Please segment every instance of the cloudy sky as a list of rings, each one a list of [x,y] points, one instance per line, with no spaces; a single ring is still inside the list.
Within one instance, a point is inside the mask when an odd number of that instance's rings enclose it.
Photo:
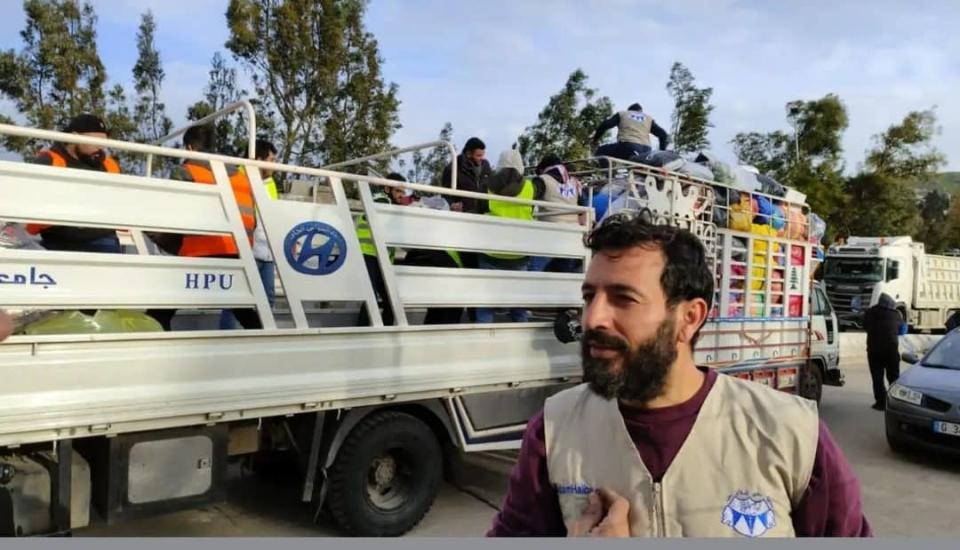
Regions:
[[[445,0],[371,0],[366,24],[380,41],[386,79],[400,84],[402,128],[393,139],[397,145],[432,140],[444,122],[453,122],[457,148],[472,134],[486,139],[490,157],[511,144],[526,125],[532,124],[547,98],[561,87],[569,73],[580,66],[589,75],[591,83],[621,108],[637,100],[662,123],[668,123],[672,104],[664,88],[671,64],[679,60],[690,68],[700,84],[714,87],[713,150],[731,159],[729,141],[737,131],[785,129],[784,104],[792,99],[815,99],[833,91],[847,104],[851,123],[844,140],[848,169],[855,169],[874,135],[912,110],[936,106],[942,130],[935,143],[948,156],[948,169],[960,170],[960,102],[952,101],[960,88],[960,35],[954,31],[960,16],[960,3],[953,0],[785,0],[774,2],[759,0],[486,0],[482,2],[452,2]],[[100,19],[98,45],[112,82],[128,83],[136,56],[135,35],[140,13],[150,7],[158,20],[158,42],[167,76],[162,93],[175,123],[183,122],[187,105],[199,99],[213,52],[224,49],[226,0],[92,0]],[[18,9],[6,11],[0,22],[0,48],[19,48],[24,14]],[[11,105],[0,103],[0,110],[10,113]],[[0,0],[3,4],[19,5],[18,0]]]

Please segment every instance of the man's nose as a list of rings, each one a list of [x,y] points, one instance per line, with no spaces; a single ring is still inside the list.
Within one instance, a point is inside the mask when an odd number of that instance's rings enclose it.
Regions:
[[[603,294],[597,294],[584,308],[582,318],[582,323],[585,330],[609,329],[612,328],[612,309]]]

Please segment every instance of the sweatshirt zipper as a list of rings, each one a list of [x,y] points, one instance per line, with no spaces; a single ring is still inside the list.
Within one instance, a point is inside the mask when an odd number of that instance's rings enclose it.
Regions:
[[[653,520],[652,524],[653,530],[654,537],[665,537],[665,525],[663,500],[662,487],[661,483],[657,482],[653,484]]]

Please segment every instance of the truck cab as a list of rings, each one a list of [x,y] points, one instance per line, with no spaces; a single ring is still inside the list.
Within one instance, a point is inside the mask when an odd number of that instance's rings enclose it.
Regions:
[[[817,367],[816,371],[822,377],[822,385],[840,386],[844,385],[844,378],[839,366],[840,357],[839,330],[839,325],[836,313],[829,299],[823,283],[817,282],[814,286],[811,302],[811,325],[812,330],[811,339],[811,360]]]
[[[881,294],[886,293],[896,301],[904,317],[907,319],[914,286],[914,258],[917,253],[923,254],[923,243],[914,243],[910,237],[887,238],[883,237],[850,237],[848,244],[830,247],[826,255],[823,278],[828,298],[835,309],[841,328],[863,328],[863,313],[878,301]]]

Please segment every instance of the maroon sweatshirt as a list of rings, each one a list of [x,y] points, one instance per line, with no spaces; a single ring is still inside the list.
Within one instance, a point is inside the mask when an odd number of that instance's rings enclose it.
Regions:
[[[826,426],[821,421],[817,449],[811,479],[801,502],[790,514],[796,534],[802,537],[869,537],[873,534],[862,510],[859,483],[842,452],[832,438]],[[543,415],[542,411],[529,422],[517,463],[510,478],[507,496],[487,535],[502,537],[539,536],[567,536],[555,489],[551,484],[547,468]],[[641,409],[621,405],[620,410],[629,433],[644,463],[655,481],[660,481],[690,432],[701,408],[718,375],[714,370],[708,370],[703,386],[691,399],[680,405],[657,409]]]

